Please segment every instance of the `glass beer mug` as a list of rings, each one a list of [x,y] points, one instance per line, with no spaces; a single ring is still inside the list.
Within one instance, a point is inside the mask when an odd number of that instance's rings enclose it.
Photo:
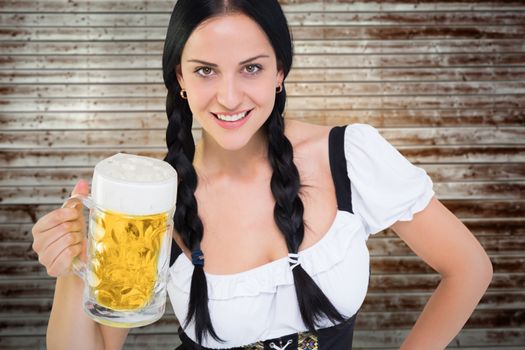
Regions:
[[[86,314],[99,323],[111,326],[127,328],[142,326],[156,321],[163,315],[165,308],[169,260],[172,237],[172,219],[175,209],[177,190],[177,172],[167,163],[157,159],[120,153],[98,162],[93,173],[91,196],[74,195],[70,198],[78,198],[89,210],[89,219],[87,243],[87,262],[83,263],[77,259],[73,264],[73,271],[84,280],[83,304]]]

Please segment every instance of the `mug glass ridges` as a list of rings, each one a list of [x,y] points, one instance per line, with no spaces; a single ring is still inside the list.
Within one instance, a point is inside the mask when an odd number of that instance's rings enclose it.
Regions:
[[[99,305],[116,310],[136,310],[145,306],[149,303],[153,295],[158,273],[157,261],[161,252],[161,243],[167,231],[168,213],[144,216],[125,216],[121,214],[110,212],[101,212],[93,216],[91,227],[93,238],[90,243],[89,251],[91,256],[88,280],[90,288],[90,295],[96,300]]]

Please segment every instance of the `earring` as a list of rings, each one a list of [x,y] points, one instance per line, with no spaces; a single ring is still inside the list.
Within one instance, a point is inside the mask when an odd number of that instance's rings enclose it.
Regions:
[[[276,93],[278,94],[282,92],[283,88],[282,84],[281,86],[280,84],[276,89]]]
[[[187,99],[187,95],[186,90],[182,89],[181,88],[180,95],[182,99]]]

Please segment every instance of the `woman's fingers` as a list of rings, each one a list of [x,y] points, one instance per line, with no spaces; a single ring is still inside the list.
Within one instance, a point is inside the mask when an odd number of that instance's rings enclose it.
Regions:
[[[41,240],[45,243],[42,243],[43,248],[38,251],[40,262],[47,267],[51,265],[51,264],[65,247],[76,244],[81,243],[84,238],[80,229],[80,225],[76,222],[66,222],[42,234]]]
[[[78,219],[81,215],[81,211],[76,208],[72,208],[64,207],[52,211],[41,218],[35,224],[32,229],[32,232],[34,240],[38,240],[40,233],[48,231],[66,222],[71,221]]]
[[[50,266],[46,266],[47,272],[50,276],[57,277],[64,274],[69,271],[73,261],[73,259],[79,255],[82,249],[82,243],[76,243],[78,244],[71,245],[64,248],[57,256],[53,262]]]
[[[78,219],[81,217],[76,209],[62,208],[49,213],[37,222],[33,229],[33,238],[34,236],[33,249],[38,255],[39,262],[46,267],[48,274],[55,277],[68,272],[73,259],[82,251],[83,241],[85,240],[84,225],[83,220]],[[76,220],[70,221],[62,221],[70,218],[77,218]],[[42,230],[43,227],[49,227],[45,230]]]
[[[81,251],[84,237],[82,232],[78,231],[76,232],[69,232],[52,242],[39,256],[39,260],[46,268],[50,276],[57,276],[69,271],[69,268],[73,260]]]
[[[45,230],[41,230],[38,228],[33,228],[33,250],[38,254],[42,253],[47,247],[55,241],[59,239],[64,235],[70,232],[79,231],[83,231],[83,224],[78,220],[74,220],[74,221],[56,222],[55,225],[50,228]],[[37,226],[35,223],[35,227]]]
[[[85,251],[85,221],[83,213],[83,206],[80,200],[76,198],[70,198],[64,203],[63,207],[55,210],[45,215],[36,222],[32,229],[33,241],[33,249],[38,255],[39,262],[44,265],[51,276],[57,276],[68,271],[74,258]],[[75,186],[72,193],[87,195],[89,192],[89,184],[85,181],[80,179]]]

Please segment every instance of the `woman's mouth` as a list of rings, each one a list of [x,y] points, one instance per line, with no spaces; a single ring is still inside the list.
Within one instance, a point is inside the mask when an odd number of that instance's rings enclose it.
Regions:
[[[239,128],[246,123],[251,115],[251,111],[253,111],[253,109],[235,114],[230,114],[212,113],[215,118],[216,123],[220,126],[225,129],[235,129]]]
[[[236,114],[231,115],[233,114],[228,115],[222,114],[217,114],[213,113],[216,118],[222,121],[229,122],[236,122],[245,118],[251,111],[251,110],[248,111],[246,111]]]

